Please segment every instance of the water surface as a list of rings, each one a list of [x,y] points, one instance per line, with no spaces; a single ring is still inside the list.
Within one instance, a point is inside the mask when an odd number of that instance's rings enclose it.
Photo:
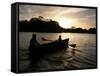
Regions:
[[[59,35],[61,35],[63,40],[64,39],[69,38],[69,44],[71,44],[75,43],[77,47],[74,49],[71,47],[64,49],[61,50],[61,51],[53,53],[54,54],[46,55],[38,61],[36,70],[39,71],[43,70],[47,70],[64,69],[69,69],[86,68],[92,68],[96,67],[96,34],[91,34],[75,33],[35,33],[37,36],[37,41],[41,44],[51,42],[49,41],[42,41],[41,38],[43,37],[45,38],[53,41],[58,39]],[[19,64],[20,62],[19,66],[20,70],[24,71],[25,70],[29,70],[30,68],[29,69],[30,60],[28,58],[29,56],[28,55],[29,51],[28,50],[30,39],[32,38],[32,34],[34,33],[30,32],[20,32],[19,35],[19,50],[20,48],[19,53],[20,59]],[[73,52],[74,50],[74,54]]]

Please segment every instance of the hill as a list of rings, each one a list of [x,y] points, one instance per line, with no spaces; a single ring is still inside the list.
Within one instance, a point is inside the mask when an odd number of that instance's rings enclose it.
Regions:
[[[31,18],[29,21],[25,20],[19,21],[19,25],[18,28],[19,32],[48,32],[52,33],[55,32],[53,33],[58,32],[65,32],[78,33],[96,33],[96,31],[97,33],[96,28],[91,28],[87,30],[88,29],[76,28],[71,28],[65,29],[61,27],[60,26],[58,22],[51,19],[45,19],[41,16],[38,17],[40,18]]]

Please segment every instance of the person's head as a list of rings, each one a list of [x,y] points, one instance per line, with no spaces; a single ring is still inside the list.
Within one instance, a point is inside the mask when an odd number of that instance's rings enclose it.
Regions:
[[[36,34],[34,34],[33,33],[32,38],[36,40]]]
[[[61,38],[61,35],[59,35],[59,38]]]

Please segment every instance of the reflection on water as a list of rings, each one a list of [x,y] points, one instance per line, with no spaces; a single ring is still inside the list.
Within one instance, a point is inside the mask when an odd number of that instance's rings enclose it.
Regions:
[[[53,53],[53,54],[46,55],[44,56],[39,60],[38,61],[36,69],[37,71],[46,70],[64,69],[69,69],[86,68],[95,68],[96,66],[96,35],[94,34],[88,34],[72,33],[36,33],[37,35],[37,39],[40,44],[47,43],[51,41],[43,41],[42,42],[41,37],[43,37],[47,39],[53,40],[57,40],[60,34],[62,37],[62,39],[69,38],[70,40],[69,39],[69,44],[75,43],[77,47],[74,49],[70,47],[68,48],[62,49],[61,51]],[[29,54],[28,47],[29,47],[29,43],[33,33],[29,32],[20,32],[19,35],[19,56],[20,60],[19,63],[19,67],[21,71],[29,71],[33,68],[29,68],[29,66],[30,62],[28,54]]]

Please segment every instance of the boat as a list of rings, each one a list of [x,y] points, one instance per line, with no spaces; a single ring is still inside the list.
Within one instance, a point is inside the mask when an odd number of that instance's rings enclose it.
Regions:
[[[60,51],[65,48],[68,48],[68,45],[69,39],[65,39],[63,40],[62,40],[58,41],[60,40],[52,41],[52,42],[39,45],[35,46],[35,51],[39,52],[37,53],[39,54],[40,52],[40,54],[44,53],[42,54],[48,53],[52,53],[58,51]],[[34,50],[34,49],[33,48],[33,50]]]
[[[66,47],[67,48],[68,47],[69,37],[68,39],[60,40],[53,41],[49,43],[42,44],[38,47],[43,48],[45,49],[48,50],[50,49],[51,50],[55,49],[53,50],[58,50],[62,49]]]
[[[69,48],[68,47],[69,38],[65,39],[61,40],[63,39],[59,40],[57,40],[49,42],[50,43],[41,44],[37,43],[36,37],[37,36],[33,35],[33,40],[30,40],[34,42],[31,42],[29,49],[30,51],[30,53],[37,55],[47,54],[48,53],[52,53],[58,51],[60,51],[65,48]]]
[[[39,44],[36,39],[36,35],[33,35],[33,37],[30,42],[29,51],[30,51],[29,54],[30,54],[29,57],[30,55],[31,64],[35,64],[35,62],[39,62],[37,61],[46,55],[51,54],[55,52],[62,51],[64,49],[68,48],[68,46],[69,38],[65,39],[61,40],[63,39],[59,40],[51,41],[51,42],[43,44]]]

